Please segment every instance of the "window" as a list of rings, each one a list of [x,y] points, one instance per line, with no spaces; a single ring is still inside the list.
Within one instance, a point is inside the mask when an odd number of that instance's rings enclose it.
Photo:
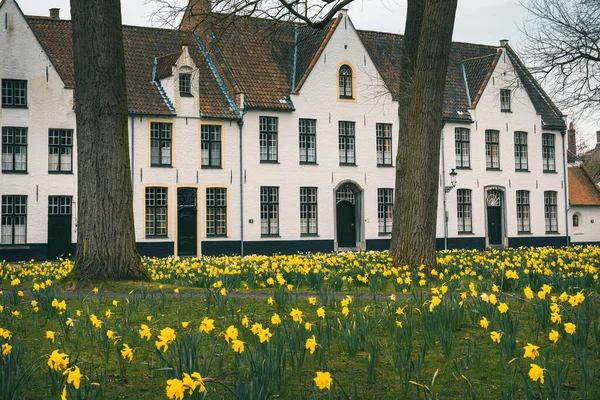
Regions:
[[[543,169],[544,172],[555,172],[555,134],[544,133],[542,136],[542,147]]]
[[[191,85],[191,81],[192,75],[189,73],[180,73],[179,76],[179,86],[180,96],[185,97],[190,97],[192,96]]]
[[[558,222],[557,215],[557,192],[553,191],[544,191],[544,201],[545,223],[545,227],[546,233],[557,233],[558,229],[557,222]]]
[[[2,127],[2,172],[27,172],[27,128],[11,127]]]
[[[529,191],[520,190],[516,192],[517,216],[517,231],[520,233],[530,233],[530,200]]]
[[[2,212],[0,242],[3,244],[26,244],[27,196],[19,195],[4,195],[2,198]]]
[[[201,125],[201,166],[204,168],[221,168],[221,125]]]
[[[277,162],[278,158],[278,117],[260,117],[259,123],[260,127],[260,162]]]
[[[339,129],[339,159],[340,165],[355,165],[355,122],[339,121],[338,125]]]
[[[172,166],[172,123],[156,122],[151,122],[151,166]]]
[[[392,231],[393,209],[393,204],[394,200],[393,195],[393,189],[389,188],[379,188],[377,194],[378,192],[378,226],[379,234],[390,234]]]
[[[167,197],[168,189],[163,187],[146,187],[145,192],[145,198],[146,208],[145,213],[146,217],[145,222],[145,229],[146,237],[167,237],[167,231],[168,199]]]
[[[206,193],[206,232],[207,236],[227,236],[227,188],[207,188]]]
[[[579,227],[579,216],[578,214],[574,214],[572,218],[573,223],[573,227]]]
[[[527,139],[527,132],[517,131],[514,134],[514,144],[515,166],[516,171],[527,171],[528,169]]]
[[[317,187],[300,187],[300,219],[301,235],[315,235],[318,233],[317,222]]]
[[[72,172],[73,135],[73,130],[63,129],[49,129],[49,149],[48,168],[49,172]]]
[[[486,169],[500,169],[499,158],[499,131],[495,130],[486,130],[485,134],[486,142]]]
[[[23,80],[14,80],[2,79],[2,107],[27,107],[27,81]]]
[[[392,165],[392,125],[390,124],[376,123],[376,140],[377,162],[378,165]]]
[[[456,168],[470,168],[470,129],[466,128],[455,128],[455,141],[456,163]]]
[[[471,193],[471,189],[457,189],[457,208],[458,230],[459,233],[472,233],[472,214]]]
[[[316,120],[312,119],[299,119],[299,157],[300,163],[316,163]]]
[[[340,67],[339,72],[339,97],[343,99],[352,99],[353,97],[352,69],[347,65],[344,64]]]
[[[510,112],[511,110],[511,98],[510,100],[511,94],[511,90],[507,89],[501,89],[500,92],[500,99],[501,111],[504,112]]]
[[[72,196],[49,196],[48,201],[48,215],[72,215]]]
[[[278,195],[279,187],[260,187],[260,194],[261,218],[261,236],[274,236],[279,234],[279,208]]]

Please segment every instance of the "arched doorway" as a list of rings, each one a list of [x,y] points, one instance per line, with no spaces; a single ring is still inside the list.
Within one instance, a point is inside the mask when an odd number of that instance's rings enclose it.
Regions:
[[[353,183],[347,182],[342,184],[337,188],[335,193],[336,205],[336,216],[335,220],[336,226],[336,236],[337,248],[344,250],[355,250],[360,249],[361,243],[361,223],[360,213],[361,205],[361,190]]]
[[[486,208],[486,216],[487,224],[486,228],[487,234],[487,245],[490,246],[500,247],[504,245],[505,230],[504,227],[504,192],[503,188],[497,187],[490,187],[485,190]]]

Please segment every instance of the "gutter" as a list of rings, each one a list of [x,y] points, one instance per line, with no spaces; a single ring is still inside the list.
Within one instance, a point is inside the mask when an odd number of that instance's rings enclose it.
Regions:
[[[131,170],[132,192],[132,197],[133,199],[134,188],[135,162],[134,164],[135,158],[135,131],[134,126],[135,114],[131,114],[131,166]]]
[[[565,142],[565,138],[566,130],[561,130],[562,148],[561,150],[563,161],[564,189],[565,213],[565,221],[566,243],[568,245],[570,245],[569,227],[569,223],[568,212],[570,209],[568,198],[567,172],[566,159]]]
[[[240,256],[244,257],[244,195],[243,156],[243,128],[244,122],[243,118],[246,112],[243,112],[240,119],[238,119],[239,135],[239,170],[240,178],[239,176],[240,194]]]

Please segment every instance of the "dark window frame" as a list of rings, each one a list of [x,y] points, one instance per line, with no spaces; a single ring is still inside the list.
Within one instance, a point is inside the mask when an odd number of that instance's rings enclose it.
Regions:
[[[515,167],[515,171],[528,171],[528,133],[523,131],[514,131],[514,145]]]
[[[386,123],[376,123],[376,146],[377,166],[392,166],[393,161],[392,138],[392,124]],[[386,156],[389,156],[387,161]],[[389,150],[385,151],[387,147]]]
[[[394,195],[394,188],[378,188],[377,191],[378,219],[378,231],[379,235],[388,235],[392,233],[393,225],[393,217]],[[389,222],[388,219],[388,214],[389,216]],[[381,229],[383,225],[383,230]]]
[[[558,191],[544,191],[544,206],[545,226],[545,230],[547,234],[554,234],[558,233],[558,212],[557,208],[558,196]]]
[[[577,227],[579,227],[580,223],[580,219],[579,214],[573,214],[572,219],[572,223],[574,228]]]
[[[169,192],[167,187],[153,186],[147,186],[145,189],[145,204],[144,213],[145,217],[144,232],[146,238],[164,238],[168,237],[168,222],[169,218],[168,197]],[[159,228],[158,224],[159,220],[159,210],[164,210],[164,233],[157,233]],[[148,218],[149,215],[148,210],[152,210],[152,233],[149,233]]]
[[[473,224],[472,201],[472,189],[457,189],[457,225],[458,233],[472,233]]]
[[[279,224],[280,220],[279,215],[279,187],[275,186],[260,186],[260,203],[261,237],[279,236]],[[272,228],[272,215],[275,215],[277,226]],[[272,201],[272,197],[275,197],[276,201]],[[267,225],[264,225],[263,221],[265,221]],[[266,231],[262,228],[266,226]],[[266,215],[266,219],[262,217]],[[266,199],[266,201],[262,200]]]
[[[16,127],[8,126],[6,127],[2,127],[1,136],[2,157],[0,160],[2,173],[27,173],[28,169],[28,127]],[[17,148],[22,150],[19,154],[25,154],[25,169],[16,169],[16,150]],[[10,169],[5,169],[4,156],[6,154],[10,154],[12,158],[11,164],[12,164]],[[21,142],[17,143],[18,134],[23,136],[19,136]],[[24,143],[22,143],[22,139],[24,136]]]
[[[278,163],[278,117],[259,116],[259,155],[261,163]],[[262,153],[264,148],[264,154]]]
[[[338,73],[338,79],[339,99],[354,99],[353,82],[353,70],[348,64],[344,64],[339,67]]]
[[[318,235],[318,187],[300,187],[300,230],[302,236],[314,236]],[[307,223],[303,224],[303,219],[305,219]],[[314,227],[314,231],[311,231],[311,227]],[[311,225],[311,221],[315,222]]]
[[[556,141],[555,134],[549,133],[542,133],[542,156],[543,172],[556,172],[556,146],[555,148]],[[549,141],[551,142],[549,145]]]
[[[173,123],[169,122],[165,122],[151,121],[150,126],[151,156],[150,154],[151,162],[151,167],[172,167],[173,159]],[[169,154],[168,162],[163,162],[162,150],[164,145],[168,144]],[[158,162],[155,162],[153,152],[157,150]]]
[[[27,244],[27,221],[28,195],[1,195],[1,203],[0,240],[0,244],[5,245],[22,245]],[[24,241],[16,243],[15,238],[16,233],[15,226],[24,226]],[[11,227],[11,235],[10,242],[4,242],[2,232],[7,225]],[[22,220],[22,223],[18,224],[16,223],[17,219]],[[19,200],[19,204],[17,204],[17,199]]]
[[[458,127],[455,130],[455,144],[456,166],[457,169],[470,169],[470,128]],[[465,138],[465,133],[466,135],[466,141]],[[465,154],[465,149],[466,151],[466,157]]]
[[[72,215],[72,196],[54,195],[49,195],[48,198],[48,215]]]
[[[2,79],[0,96],[1,98],[1,108],[28,108],[28,80]],[[17,90],[24,91],[24,96],[17,96]],[[24,87],[15,88],[15,85],[23,85]],[[17,105],[17,99],[22,99]]]
[[[70,129],[50,128],[48,131],[48,173],[55,174],[73,174],[74,138],[74,130]],[[50,156],[54,155],[58,155],[57,169],[51,169],[50,160]],[[69,156],[70,160],[68,169],[63,169],[63,159],[67,154],[70,150]]]
[[[530,191],[526,190],[517,190],[516,192],[517,232],[520,233],[531,233],[531,224]]]
[[[206,233],[207,237],[227,237],[227,188],[217,187],[210,187],[206,189]],[[223,216],[222,221],[217,217]]]
[[[179,76],[179,92],[181,97],[193,97],[192,92],[192,74],[190,73],[180,73]]]
[[[500,89],[500,106],[501,112],[511,112],[511,90],[509,89]]]
[[[222,168],[222,125],[201,124],[201,168]],[[205,164],[203,154],[205,150],[208,152],[208,164]],[[214,153],[218,153],[218,164],[214,159]],[[215,134],[218,134],[218,139],[215,139]]]
[[[299,164],[317,164],[316,134],[316,119],[299,119]],[[310,160],[310,149],[314,149],[313,154],[314,159]]]
[[[500,170],[500,144],[499,146],[500,132],[497,130],[485,130],[485,143],[486,165],[486,170]],[[493,134],[497,135],[494,141]],[[496,156],[494,158],[494,148]]]
[[[352,121],[338,121],[338,137],[339,165],[345,165],[356,166],[356,131],[355,129],[356,123]],[[342,157],[342,152],[344,153],[343,158]],[[351,152],[349,149],[351,146]]]

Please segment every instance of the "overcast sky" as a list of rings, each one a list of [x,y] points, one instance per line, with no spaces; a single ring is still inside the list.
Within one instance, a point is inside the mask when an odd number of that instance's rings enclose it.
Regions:
[[[526,23],[528,18],[527,11],[520,5],[518,0],[459,0],[453,37],[453,41],[498,45],[500,39],[509,39],[512,47],[519,51],[520,44],[523,39],[520,29]],[[385,31],[395,33],[403,33],[406,10],[406,0],[356,0],[350,5],[349,12],[356,29]],[[153,26],[149,16],[158,8],[151,0],[121,0],[123,12],[123,23],[129,25],[138,25]],[[28,15],[49,15],[49,8],[61,8],[61,18],[69,19],[69,0],[17,0],[24,13]],[[591,144],[595,141],[595,133],[600,115],[576,124],[581,132],[593,137]]]

